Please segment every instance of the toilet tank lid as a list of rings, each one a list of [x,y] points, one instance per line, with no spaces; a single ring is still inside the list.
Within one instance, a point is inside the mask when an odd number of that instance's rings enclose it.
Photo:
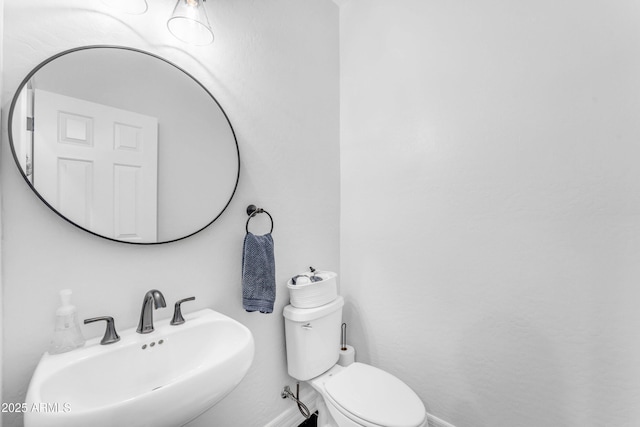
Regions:
[[[389,373],[373,366],[357,362],[350,365],[325,383],[325,389],[330,397],[347,412],[376,425],[391,427],[417,427],[423,425],[426,415],[426,411],[423,403],[414,391],[400,379]]]
[[[287,319],[296,322],[305,322],[317,319],[325,316],[342,308],[344,304],[344,300],[342,296],[338,296],[336,299],[329,303],[318,307],[310,308],[299,308],[288,305],[284,307],[283,316]]]

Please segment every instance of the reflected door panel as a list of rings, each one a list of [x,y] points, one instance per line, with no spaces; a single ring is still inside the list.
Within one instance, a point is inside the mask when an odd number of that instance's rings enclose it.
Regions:
[[[33,182],[43,197],[58,211],[75,223],[100,235],[124,241],[157,242],[158,154],[158,122],[156,118],[108,106],[42,90],[36,89],[34,95],[34,114],[37,119],[34,127]]]
[[[84,46],[58,53],[45,60],[27,74],[14,95],[9,112],[8,135],[14,159],[27,184],[42,201],[64,219],[86,231],[111,240],[137,244],[154,244],[172,242],[186,238],[207,228],[225,211],[236,191],[240,174],[240,155],[235,134],[227,115],[207,88],[182,68],[154,54],[122,46]],[[35,157],[33,122],[38,136],[38,161]],[[60,96],[47,107],[48,93]],[[41,91],[36,101],[36,91]]]

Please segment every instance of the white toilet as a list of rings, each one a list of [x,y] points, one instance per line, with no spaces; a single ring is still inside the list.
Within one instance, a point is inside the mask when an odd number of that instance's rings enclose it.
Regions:
[[[289,375],[299,380],[308,382],[321,396],[318,427],[427,427],[426,411],[423,403],[413,390],[398,378],[382,370],[369,365],[357,362],[345,367],[336,364],[339,357],[340,337],[344,299],[339,295],[333,302],[314,308],[298,308],[288,305],[284,308],[287,360]]]

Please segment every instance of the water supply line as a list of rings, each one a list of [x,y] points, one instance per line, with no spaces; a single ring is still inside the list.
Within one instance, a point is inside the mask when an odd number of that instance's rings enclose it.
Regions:
[[[307,419],[311,418],[311,413],[304,403],[299,400],[299,382],[296,385],[296,395],[293,394],[289,386],[285,386],[281,393],[281,397],[284,399],[286,398],[290,398],[296,402],[299,410],[302,415]]]

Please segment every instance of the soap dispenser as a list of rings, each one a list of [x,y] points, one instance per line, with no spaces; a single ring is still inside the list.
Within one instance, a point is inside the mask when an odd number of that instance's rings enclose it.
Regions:
[[[56,310],[56,320],[54,334],[48,350],[49,354],[53,355],[67,352],[84,345],[85,340],[81,332],[76,312],[76,307],[71,304],[71,299],[72,291],[69,289],[60,290],[60,296],[62,305]]]

